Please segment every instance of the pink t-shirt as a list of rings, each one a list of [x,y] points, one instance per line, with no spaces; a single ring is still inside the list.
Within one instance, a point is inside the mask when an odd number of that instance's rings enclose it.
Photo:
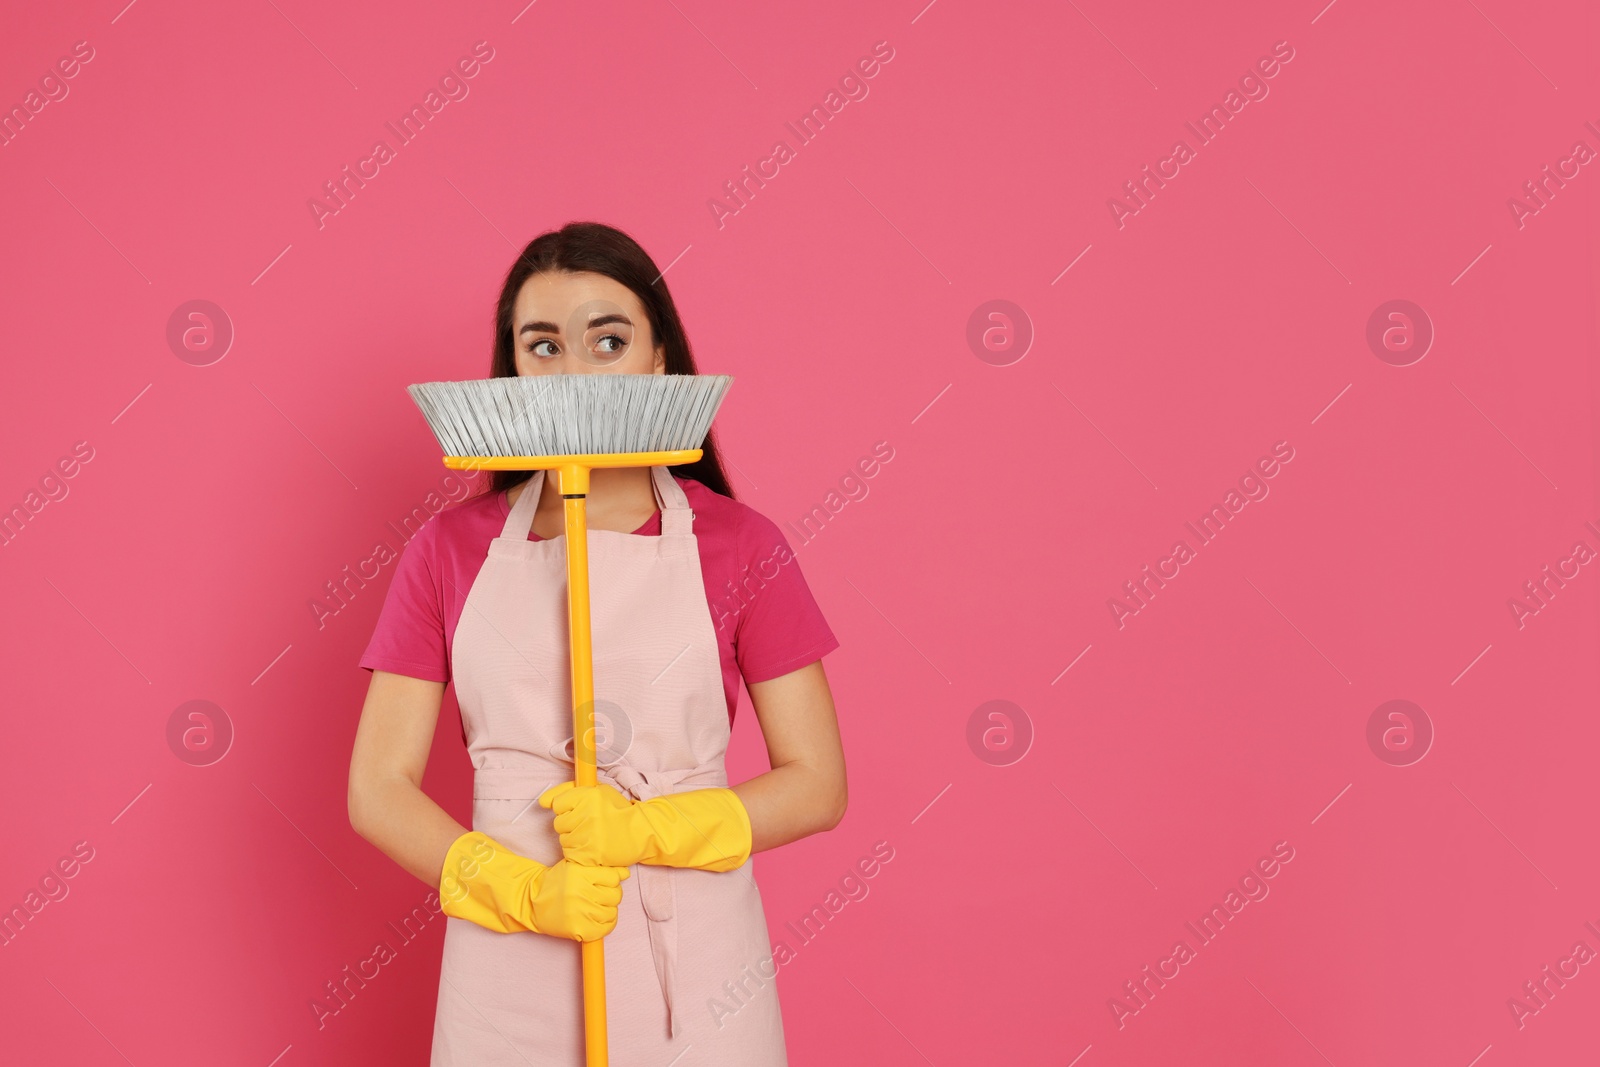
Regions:
[[[740,677],[750,684],[781,676],[819,659],[839,645],[817,605],[784,536],[775,523],[743,503],[724,496],[694,480],[674,475],[694,513],[693,524],[712,621],[717,637],[730,724],[737,707]],[[510,512],[504,492],[475,496],[435,514],[423,524],[402,551],[370,642],[358,665],[433,681],[448,682],[451,676],[450,650],[467,595],[487,554],[490,541],[499,536]],[[659,536],[661,520],[658,510],[634,534]]]

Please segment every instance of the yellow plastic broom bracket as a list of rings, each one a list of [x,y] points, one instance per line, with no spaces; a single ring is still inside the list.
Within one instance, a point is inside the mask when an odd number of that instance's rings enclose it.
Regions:
[[[648,452],[603,454],[581,454],[550,456],[445,456],[442,461],[447,468],[466,470],[523,470],[556,469],[571,466],[579,466],[587,469],[681,465],[699,460],[703,454],[702,448]]]

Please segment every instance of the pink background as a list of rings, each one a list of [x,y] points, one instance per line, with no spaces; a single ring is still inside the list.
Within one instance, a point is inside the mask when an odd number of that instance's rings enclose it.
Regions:
[[[0,506],[20,504],[81,440],[94,455],[0,552],[7,682],[0,907],[16,907],[81,840],[94,855],[0,953],[5,1061],[112,1065],[425,1063],[443,927],[435,920],[320,1028],[310,1004],[428,893],[348,827],[345,771],[367,675],[356,667],[388,580],[379,575],[319,630],[309,602],[443,482],[437,451],[404,385],[487,373],[491,301],[516,246],[568,219],[624,227],[665,267],[704,370],[738,377],[717,425],[742,498],[779,523],[797,521],[882,440],[895,456],[797,557],[844,647],[828,658],[851,768],[851,809],[840,827],[757,860],[772,932],[797,952],[778,977],[793,1063],[1505,1065],[1592,1062],[1600,1036],[1600,965],[1589,963],[1520,1027],[1506,1002],[1600,928],[1595,792],[1599,564],[1586,565],[1520,629],[1507,601],[1596,532],[1595,163],[1519,225],[1506,202],[1600,126],[1593,16],[1577,3],[1106,4],[670,4],[219,5],[110,1],[68,12],[36,6],[0,39],[0,102],[11,108],[81,39],[95,55],[0,153],[6,220]],[[495,57],[320,230],[306,204],[480,40]],[[1281,440],[1295,451],[1255,500],[1120,629],[1107,605]],[[1295,54],[1221,133],[1119,229],[1107,205],[1282,40]],[[1280,841],[1295,851],[1268,887],[1121,1027],[1109,1004]],[[736,214],[718,224],[708,204],[882,40],[894,58]],[[1424,359],[1396,367],[1367,346],[1368,317],[1394,298],[1420,305],[1437,334]],[[193,366],[167,344],[168,317],[193,298],[218,304],[237,333],[223,358]],[[168,746],[167,721],[190,699],[218,704],[235,734],[221,761],[194,767]],[[1393,698],[1420,706],[1435,734],[1421,761],[1392,766],[1367,741],[1368,718]],[[882,840],[894,857],[808,944],[786,932]],[[425,786],[462,819],[471,787],[451,699]],[[968,320],[996,298],[1018,305],[1035,335],[1029,350],[969,348]],[[968,722],[991,699],[1015,703],[1011,748],[969,747]],[[734,777],[758,773],[764,752],[746,699],[735,730]]]

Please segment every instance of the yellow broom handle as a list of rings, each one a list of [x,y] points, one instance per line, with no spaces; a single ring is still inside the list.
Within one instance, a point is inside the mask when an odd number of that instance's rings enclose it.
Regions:
[[[586,502],[590,469],[570,463],[559,468],[560,489],[564,497],[564,508],[568,579],[575,778],[577,785],[594,785],[597,781],[594,724],[593,673],[587,552]],[[581,943],[586,1061],[588,1067],[608,1067],[608,1057],[603,939]]]

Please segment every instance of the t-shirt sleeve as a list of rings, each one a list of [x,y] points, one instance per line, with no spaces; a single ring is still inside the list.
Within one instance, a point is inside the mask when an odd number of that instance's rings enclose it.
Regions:
[[[449,682],[449,666],[445,637],[442,586],[437,549],[438,515],[425,522],[402,550],[371,639],[358,665],[369,670],[382,670],[432,681]]]
[[[737,528],[738,570],[746,582],[734,635],[736,661],[747,684],[782,676],[817,660],[839,646],[801,572],[799,564],[778,526],[757,511],[745,508]]]

